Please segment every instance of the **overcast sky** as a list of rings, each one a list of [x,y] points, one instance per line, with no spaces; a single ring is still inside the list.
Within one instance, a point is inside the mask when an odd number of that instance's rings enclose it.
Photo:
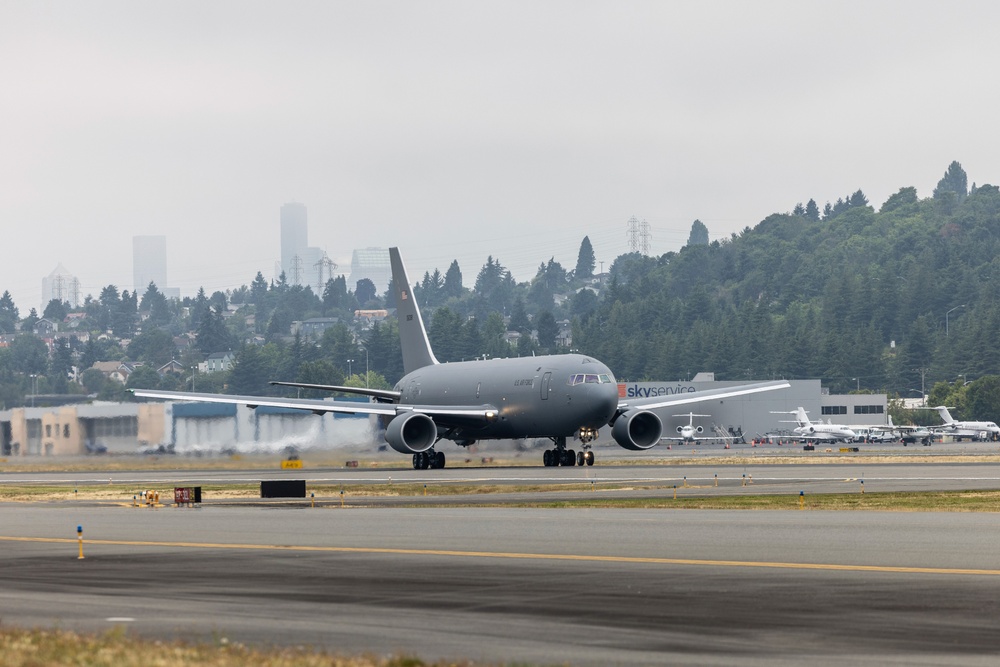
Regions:
[[[573,269],[582,237],[588,235],[604,268],[628,247],[625,222],[633,215],[649,222],[655,255],[681,247],[697,217],[715,240],[814,197],[820,206],[861,188],[876,207],[901,187],[914,186],[926,198],[953,159],[962,163],[971,182],[1000,184],[999,3],[993,2],[443,2],[11,2],[0,3],[0,215],[3,227],[0,290],[10,290],[23,315],[41,304],[41,280],[60,263],[79,278],[83,297],[109,284],[132,290],[132,236],[166,235],[169,285],[191,295],[201,285],[209,292],[249,283],[259,269],[270,280],[279,256],[279,208],[293,200],[308,206],[310,245],[325,249],[346,273],[354,247],[399,245],[413,280],[458,258],[468,287],[490,254],[525,282],[549,256]]]

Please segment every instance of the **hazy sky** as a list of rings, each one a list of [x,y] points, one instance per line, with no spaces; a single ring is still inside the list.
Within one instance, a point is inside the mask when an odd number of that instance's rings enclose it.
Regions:
[[[953,159],[962,163],[971,182],[1000,184],[999,2],[511,2],[51,2],[11,0],[0,4],[0,216],[4,235],[0,290],[10,290],[23,314],[41,305],[41,279],[61,263],[81,280],[82,295],[97,295],[105,284],[132,290],[132,236],[167,236],[169,284],[186,294],[247,285],[259,270],[272,279],[279,251],[279,208],[290,200],[308,205],[310,244],[324,249],[347,272],[354,247],[399,245],[413,280],[458,258],[468,287],[490,253],[524,282],[551,256],[571,270],[585,234],[605,267],[628,247],[625,222],[634,215],[649,222],[654,254],[680,248],[695,218],[702,220],[715,240],[814,197],[820,206],[861,188],[876,207],[901,187],[914,186],[926,198]]]

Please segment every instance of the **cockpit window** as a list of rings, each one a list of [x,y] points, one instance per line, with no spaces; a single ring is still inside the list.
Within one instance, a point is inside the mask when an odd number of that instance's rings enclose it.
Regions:
[[[608,374],[573,374],[567,380],[567,384],[571,386],[579,384],[600,384],[613,383],[612,377]]]

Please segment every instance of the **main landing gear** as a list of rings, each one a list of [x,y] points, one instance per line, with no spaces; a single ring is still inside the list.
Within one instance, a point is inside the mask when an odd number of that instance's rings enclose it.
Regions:
[[[566,437],[559,437],[554,439],[555,444],[555,448],[543,451],[543,463],[545,467],[556,466],[593,466],[595,459],[594,452],[590,450],[589,445],[584,444],[585,450],[578,452],[566,448]]]
[[[424,452],[420,452],[413,454],[413,469],[418,470],[431,468],[434,469],[443,469],[445,466],[445,454],[442,452],[436,452],[433,448]]]

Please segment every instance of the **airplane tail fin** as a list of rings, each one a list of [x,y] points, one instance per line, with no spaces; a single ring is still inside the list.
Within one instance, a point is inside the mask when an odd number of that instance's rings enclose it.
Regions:
[[[798,407],[796,411],[796,418],[801,426],[806,426],[811,423],[808,417],[806,412],[803,407]]]
[[[396,300],[398,322],[404,369],[405,374],[420,368],[438,363],[433,353],[419,309],[415,301],[398,248],[389,248],[391,270]]]
[[[946,406],[936,406],[934,409],[939,412],[942,419],[945,424],[949,424],[955,421]]]

